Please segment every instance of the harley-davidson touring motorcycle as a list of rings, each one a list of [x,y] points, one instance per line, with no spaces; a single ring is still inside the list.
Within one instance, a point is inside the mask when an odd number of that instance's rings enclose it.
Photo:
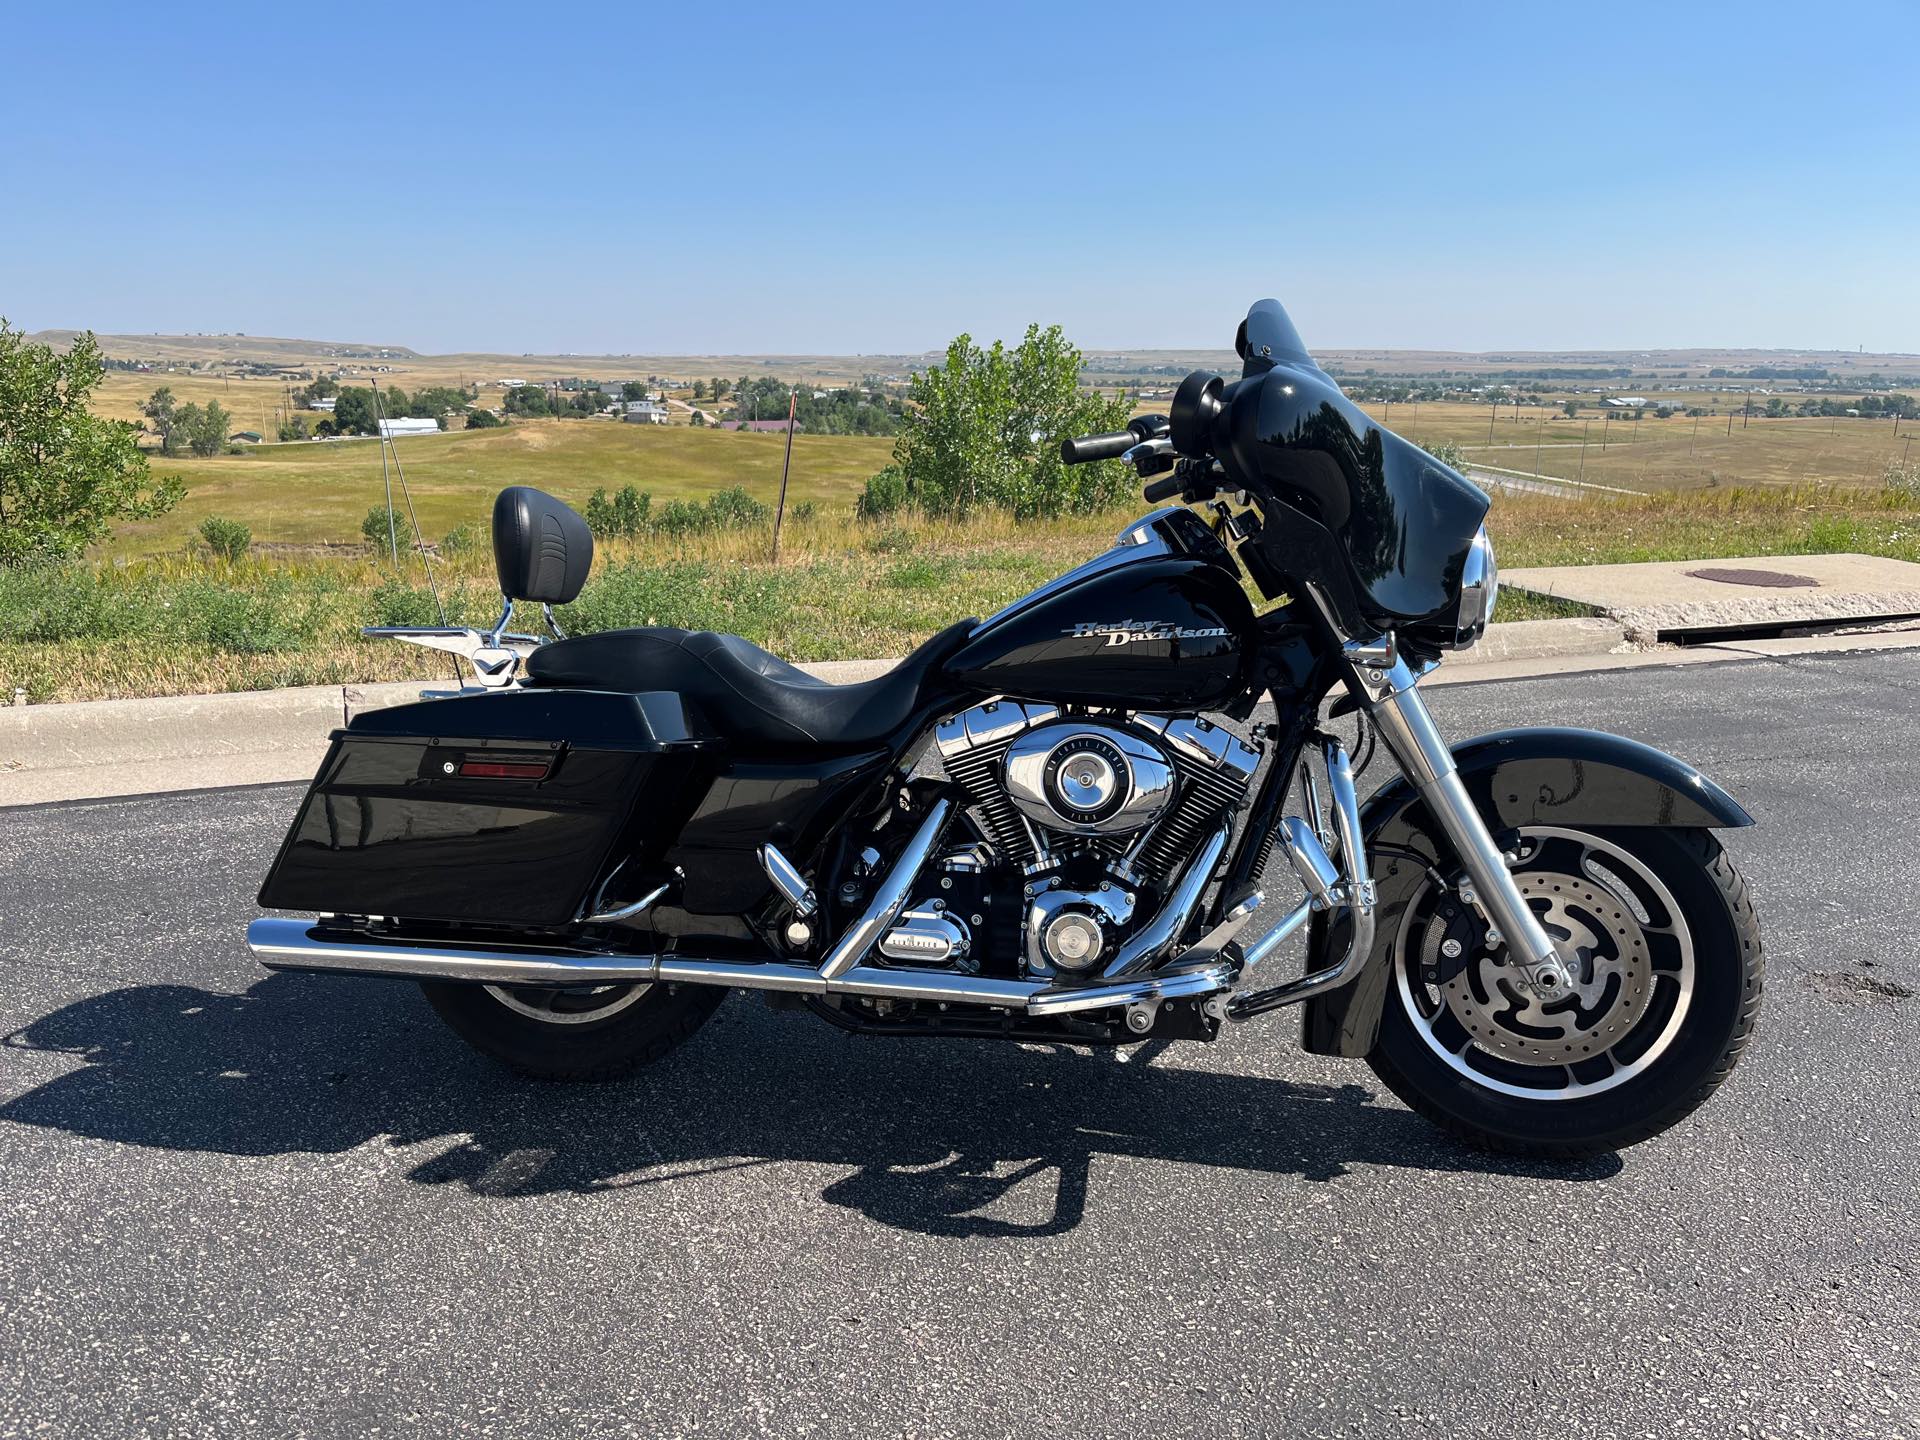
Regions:
[[[377,629],[464,656],[478,684],[353,718],[334,740],[260,893],[261,906],[305,915],[254,920],[247,941],[268,968],[410,978],[462,1039],[524,1073],[563,1080],[624,1076],[688,1038],[734,988],[868,1035],[984,1037],[1090,1047],[1215,1038],[1223,1026],[1300,1004],[1306,1051],[1365,1059],[1395,1095],[1457,1137],[1510,1152],[1565,1157],[1618,1148],[1672,1127],[1726,1079],[1755,1021],[1763,973],[1755,913],[1714,831],[1753,823],[1728,793],[1682,761],[1630,740],[1583,729],[1512,728],[1449,746],[1429,716],[1417,682],[1449,653],[1480,638],[1498,592],[1485,495],[1455,471],[1368,418],[1312,360],[1279,304],[1258,302],[1239,329],[1240,378],[1190,374],[1163,416],[1139,416],[1124,432],[1063,440],[1065,462],[1126,461],[1161,507],[1125,528],[1112,548],[989,617],[947,627],[875,681],[826,685],[737,636],[651,627],[561,638],[551,609],[576,597],[590,570],[591,533],[566,505],[522,486],[498,497],[492,538],[506,606],[492,629]],[[1362,801],[1345,734],[1400,772]],[[515,602],[542,605],[552,639],[507,633]],[[1294,936],[1304,939],[1300,974],[1271,973]],[[1282,914],[1267,891],[1290,880],[1301,898]]]

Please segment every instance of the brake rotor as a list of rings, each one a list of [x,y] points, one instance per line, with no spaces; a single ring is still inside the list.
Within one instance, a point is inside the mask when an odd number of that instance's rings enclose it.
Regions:
[[[1421,971],[1436,976],[1443,1001],[1477,1046],[1489,1053],[1526,1065],[1568,1065],[1600,1055],[1621,1041],[1648,1011],[1654,988],[1648,945],[1634,912],[1618,896],[1588,878],[1545,871],[1515,873],[1514,880],[1575,972],[1574,989],[1544,1002],[1533,995],[1501,948],[1488,951],[1482,942],[1471,953],[1447,957],[1442,948],[1451,928],[1458,946],[1459,926],[1436,912],[1422,936]]]

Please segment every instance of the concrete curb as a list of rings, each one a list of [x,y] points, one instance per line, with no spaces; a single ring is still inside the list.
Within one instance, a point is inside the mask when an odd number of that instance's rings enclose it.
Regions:
[[[0,807],[311,778],[325,752],[329,732],[362,711],[410,702],[440,682],[428,681],[0,708]],[[1536,665],[1563,671],[1576,657],[1601,657],[1625,647],[1623,633],[1615,621],[1583,619],[1514,622],[1493,627],[1478,646],[1451,659],[1441,677],[1467,681],[1488,666],[1503,678]],[[857,683],[887,672],[891,659],[803,664],[806,672],[833,684]]]

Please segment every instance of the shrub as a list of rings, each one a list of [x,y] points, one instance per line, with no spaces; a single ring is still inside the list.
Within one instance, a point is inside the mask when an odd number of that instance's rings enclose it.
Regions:
[[[896,513],[906,505],[908,497],[905,476],[898,466],[889,465],[867,480],[864,490],[856,503],[856,516],[863,521],[877,520]]]
[[[706,507],[693,503],[674,499],[661,507],[655,520],[655,528],[670,536],[696,533],[709,528],[712,519]]]
[[[251,538],[250,529],[243,524],[218,516],[208,516],[201,524],[198,532],[200,537],[214,555],[228,562],[238,561],[247,554]]]
[[[595,489],[585,508],[585,518],[591,531],[600,538],[632,538],[648,528],[651,516],[651,497],[649,492],[638,492],[629,484],[609,499],[604,489]]]
[[[1907,462],[1896,461],[1888,463],[1883,473],[1883,483],[1887,489],[1908,499],[1920,499],[1920,462]]]
[[[408,585],[396,580],[386,580],[371,593],[372,624],[392,626],[425,626],[439,623],[438,609],[428,588]]]
[[[411,529],[406,515],[397,506],[392,512],[391,531],[388,508],[384,505],[371,508],[363,520],[361,530],[363,538],[376,552],[389,553],[394,540],[404,549],[416,547],[417,538]]]
[[[464,428],[471,430],[500,427],[506,422],[496,413],[487,409],[477,409],[468,414]]]
[[[444,536],[440,545],[441,552],[446,555],[456,555],[470,553],[481,548],[483,538],[479,527],[471,523],[463,523],[455,527]]]
[[[1464,471],[1468,461],[1460,446],[1446,442],[1423,442],[1421,448],[1436,460],[1458,471]]]
[[[711,525],[715,527],[730,526],[742,528],[765,524],[770,518],[770,508],[755,498],[742,487],[735,486],[717,492],[710,496],[707,502]]]

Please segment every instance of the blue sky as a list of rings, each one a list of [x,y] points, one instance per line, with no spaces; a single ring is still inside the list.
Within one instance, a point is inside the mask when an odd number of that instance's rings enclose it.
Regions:
[[[0,311],[17,325],[125,331],[227,330],[408,344],[428,351],[909,352],[1056,320],[1083,346],[1223,346],[1251,298],[1279,295],[1311,345],[1494,348],[1738,345],[1920,350],[1920,5],[1295,5],[513,6],[8,6],[0,31]]]

